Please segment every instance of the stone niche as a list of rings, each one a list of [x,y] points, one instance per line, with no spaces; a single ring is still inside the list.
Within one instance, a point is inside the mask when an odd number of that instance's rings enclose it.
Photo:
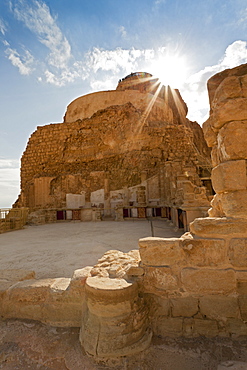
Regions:
[[[210,181],[211,164],[210,159],[210,151],[204,139],[201,127],[195,122],[191,122],[186,118],[187,108],[178,91],[167,87],[160,87],[157,95],[158,81],[149,74],[137,72],[128,76],[119,82],[116,90],[97,92],[80,97],[69,104],[63,123],[51,124],[39,127],[31,136],[21,160],[21,193],[14,207],[29,207],[31,214],[30,221],[34,221],[42,211],[45,215],[44,220],[54,220],[53,214],[55,210],[66,212],[67,208],[90,208],[100,207],[102,215],[120,220],[124,217],[124,208],[132,206],[146,208],[153,206],[169,210],[173,222],[178,226],[178,210],[184,212],[183,227],[187,230],[189,221],[196,215],[204,216],[210,206],[210,193],[205,186],[205,181]],[[121,202],[116,193],[125,195]],[[128,216],[137,212],[129,210]],[[68,201],[68,196],[75,200]],[[150,212],[147,208],[143,214]],[[81,198],[84,193],[85,201]]]

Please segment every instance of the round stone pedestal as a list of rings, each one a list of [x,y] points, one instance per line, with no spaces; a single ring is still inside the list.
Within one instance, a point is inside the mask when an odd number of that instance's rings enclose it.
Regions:
[[[89,277],[86,282],[86,287],[85,285],[87,309],[83,316],[82,326],[80,332],[80,341],[85,351],[89,354],[98,357],[118,357],[140,352],[149,346],[152,335],[151,330],[148,329],[147,308],[144,304],[143,299],[138,296],[138,290],[137,283],[133,282],[128,282],[124,279],[113,279],[102,277]]]

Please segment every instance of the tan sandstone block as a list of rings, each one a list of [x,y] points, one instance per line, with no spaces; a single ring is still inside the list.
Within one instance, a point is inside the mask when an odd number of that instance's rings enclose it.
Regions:
[[[168,336],[169,337],[173,337],[173,338],[182,336],[183,332],[183,319],[181,318],[164,318],[162,315],[161,317],[157,317],[156,321],[152,328],[155,335],[159,335],[164,337]]]
[[[230,161],[222,163],[217,166],[213,168],[211,176],[213,188],[217,193],[230,191],[241,190],[245,190],[247,186],[246,165],[246,160],[233,160],[235,161]]]
[[[54,326],[61,327],[81,327],[82,315],[82,302],[78,303],[70,302],[60,302],[56,304],[49,303],[43,305],[42,310],[42,315],[41,322]]]
[[[107,317],[120,316],[131,312],[133,302],[137,295],[137,284],[135,283],[127,282],[126,280],[122,279],[100,277],[96,276],[97,277],[89,277],[86,282],[85,286],[87,303],[89,309],[92,314],[103,317]]]
[[[245,218],[247,218],[247,190],[238,190],[240,191],[236,191],[227,193],[223,193],[221,196],[221,201],[222,209],[224,213],[227,217]],[[247,228],[246,228],[242,230],[246,232],[247,232]]]
[[[170,304],[170,300],[168,298],[162,297],[152,294],[146,294],[145,296],[146,302],[148,302],[150,309],[150,316],[153,317],[161,316],[168,317],[170,313],[171,308]]]
[[[187,264],[195,266],[216,266],[224,264],[228,262],[227,255],[227,251],[225,245],[225,241],[222,239],[196,239],[188,240],[184,239],[182,244],[187,256]]]
[[[207,337],[215,337],[218,335],[219,331],[218,326],[216,321],[212,320],[195,319],[195,332],[200,335]]]
[[[247,268],[247,238],[234,238],[236,239],[231,239],[229,247],[229,252],[230,262],[231,262],[233,266],[242,267],[243,267]]]
[[[200,237],[211,238],[232,235],[234,238],[234,235],[247,235],[247,220],[242,218],[228,218],[224,217],[220,218],[212,217],[208,217],[206,218],[198,218],[193,221],[190,225],[190,229],[191,233],[196,235]]]
[[[247,334],[247,324],[243,322],[243,321],[239,319],[230,318],[228,319],[227,320],[226,325],[227,331],[236,337],[243,336],[243,335],[246,336]]]
[[[195,315],[198,311],[199,310],[198,305],[198,299],[193,297],[184,297],[180,298],[171,298],[172,316],[175,317],[181,316],[184,317],[190,317]]]
[[[56,282],[56,279],[41,279],[39,280],[27,280],[20,282],[11,287],[7,292],[8,299],[16,302],[25,303],[40,303],[46,301],[49,295],[50,291],[51,285]]]
[[[236,282],[235,271],[231,269],[222,270],[218,269],[217,270],[209,269],[204,269],[184,268],[181,273],[181,280],[183,285],[186,290],[195,293],[204,293],[220,294],[222,293],[226,294],[232,292],[236,290]]]
[[[182,263],[185,259],[185,254],[181,246],[181,240],[178,238],[155,238],[150,237],[144,238],[139,240],[139,244],[141,260],[144,265],[153,266],[164,266]]]
[[[229,297],[217,295],[208,295],[210,296],[205,296],[201,298],[200,299],[200,312],[208,318],[217,320],[231,317],[234,318],[239,318],[240,314],[237,297]]]
[[[215,93],[212,106],[217,106],[218,102],[225,100],[234,98],[238,98],[242,93],[241,85],[240,82],[240,78],[237,76],[229,76],[224,79],[216,90]]]
[[[145,274],[143,280],[143,288],[145,292],[149,292],[158,294],[160,290],[161,291],[173,291],[178,289],[178,280],[177,276],[173,274],[170,268],[162,267],[146,267],[145,270]]]
[[[204,122],[202,127],[203,129],[204,137],[206,141],[208,146],[211,147],[215,146],[217,143],[217,135],[215,131],[213,131],[210,118]]]
[[[227,123],[219,132],[218,135],[218,146],[219,156],[222,161],[234,160],[243,159],[247,159],[247,147],[246,143],[247,131],[247,120],[242,121],[238,121],[236,119],[232,122]],[[244,111],[247,112],[246,106]]]
[[[247,321],[247,295],[240,295],[239,298],[239,304],[241,316],[242,320]]]
[[[221,102],[218,104],[216,109],[214,109],[212,117],[212,124],[215,129],[219,129],[226,123],[232,121],[237,121],[246,120],[247,118],[247,108],[246,110],[247,103],[247,99],[245,98],[235,98],[237,99],[232,99]]]

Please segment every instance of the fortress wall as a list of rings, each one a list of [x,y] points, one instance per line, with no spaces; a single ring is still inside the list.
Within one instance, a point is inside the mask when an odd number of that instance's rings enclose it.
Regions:
[[[104,188],[107,182],[105,197],[109,197],[109,191],[121,190],[125,187],[140,185],[145,171],[145,179],[159,174],[161,166],[165,168],[162,183],[158,184],[164,190],[156,189],[167,206],[174,201],[180,201],[176,187],[178,183],[176,178],[186,172],[186,178],[197,186],[201,186],[196,167],[197,153],[193,145],[193,132],[184,125],[169,124],[165,122],[156,124],[148,119],[145,125],[139,128],[142,115],[132,104],[128,103],[123,106],[114,106],[98,112],[90,118],[70,123],[53,124],[39,127],[31,136],[21,162],[21,186],[22,192],[18,202],[18,206],[27,206],[31,208],[59,208],[66,207],[66,194],[78,194],[85,192],[86,202],[90,202],[90,194]],[[190,206],[196,198],[192,196]],[[168,188],[173,192],[170,197]]]
[[[95,113],[99,110],[105,109],[110,106],[115,105],[123,105],[130,102],[138,109],[144,112],[147,107],[151,104],[155,104],[153,105],[162,112],[162,119],[170,123],[174,122],[173,121],[173,114],[172,110],[165,101],[159,98],[154,99],[154,95],[147,93],[143,93],[137,90],[129,90],[125,91],[106,91],[98,92],[86,95],[78,98],[73,101],[68,105],[66,113],[65,112],[64,122],[73,122],[79,119],[89,118]]]

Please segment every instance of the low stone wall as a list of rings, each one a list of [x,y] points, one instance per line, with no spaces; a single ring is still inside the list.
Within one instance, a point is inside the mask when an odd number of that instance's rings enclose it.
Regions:
[[[86,279],[90,274],[91,266],[80,270],[76,270],[72,278],[66,278],[44,279],[36,280],[34,271],[14,270],[6,270],[0,271],[0,311],[2,319],[14,318],[36,320],[53,326],[70,327],[79,327],[81,326],[84,297],[84,287]]]
[[[186,234],[182,237],[174,239],[146,238],[139,241],[141,260],[144,273],[141,284],[143,292],[147,302],[150,306],[150,324],[155,335],[176,337],[180,336],[193,337],[202,335],[207,337],[224,336],[236,336],[247,335],[247,311],[246,307],[247,299],[247,279],[246,262],[243,257],[245,252],[238,240],[233,238],[229,243],[223,239],[192,239],[190,234]]]
[[[235,338],[247,335],[247,272],[241,246],[234,237],[230,242],[220,238],[204,239],[194,239],[191,234],[187,233],[180,238],[163,239],[159,238],[144,238],[139,241],[139,251],[135,250],[128,253],[117,251],[107,251],[94,267],[88,267],[75,271],[72,278],[62,278],[35,280],[34,272],[10,270],[0,272],[0,312],[3,319],[13,318],[37,320],[53,326],[80,327],[80,340],[85,352],[98,358],[124,356],[141,351],[149,346],[152,336],[187,337],[230,337]]]
[[[6,232],[14,230],[18,230],[23,228],[27,221],[28,213],[28,208],[21,208],[17,209],[11,208],[13,209],[8,209],[4,208],[6,209],[0,209],[0,234]]]

